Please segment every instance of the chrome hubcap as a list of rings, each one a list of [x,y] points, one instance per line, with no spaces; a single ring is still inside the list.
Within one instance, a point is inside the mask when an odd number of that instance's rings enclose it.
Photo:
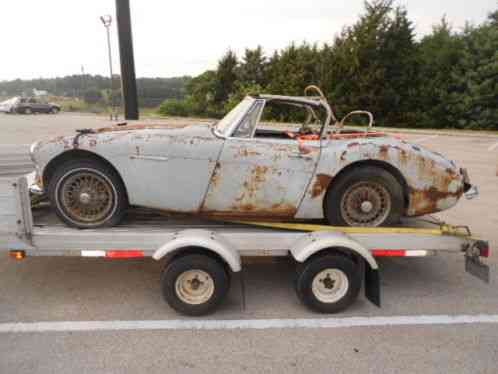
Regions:
[[[341,214],[345,222],[350,226],[379,226],[386,220],[391,210],[391,196],[387,189],[382,185],[376,182],[369,181],[367,182],[359,182],[351,186],[343,195],[340,206],[341,210]]]
[[[79,199],[82,204],[89,204],[91,200],[91,198],[90,194],[85,192],[80,194]]]
[[[369,213],[373,208],[373,204],[369,201],[363,201],[361,204],[361,210],[365,213]]]

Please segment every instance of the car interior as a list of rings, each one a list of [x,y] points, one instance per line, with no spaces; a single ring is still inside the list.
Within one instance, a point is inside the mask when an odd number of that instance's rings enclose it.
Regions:
[[[320,113],[319,109],[300,103],[273,100],[271,101],[266,101],[263,111],[254,133],[254,137],[259,138],[267,138],[288,139],[319,140],[320,133],[326,117],[326,113]],[[297,127],[296,124],[302,124]],[[281,131],[278,127],[282,127]]]

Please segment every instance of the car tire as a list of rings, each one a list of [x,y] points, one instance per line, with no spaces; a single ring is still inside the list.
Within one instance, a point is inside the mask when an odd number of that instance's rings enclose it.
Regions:
[[[92,229],[100,227],[108,227],[117,225],[125,215],[128,204],[127,194],[121,178],[113,168],[100,162],[91,160],[77,160],[64,163],[58,167],[49,182],[48,192],[51,203],[58,217],[68,225],[81,229]]]
[[[23,113],[24,114],[25,114],[29,115],[33,113],[32,109],[30,108],[24,108]]]
[[[60,109],[55,107],[52,107],[50,111],[51,114],[58,114],[60,111]]]
[[[191,316],[200,316],[208,314],[212,312],[222,303],[229,289],[230,279],[229,275],[223,263],[214,257],[203,254],[190,254],[174,258],[164,269],[161,275],[161,289],[163,297],[169,306],[181,314]]]
[[[322,313],[337,313],[347,308],[357,299],[361,286],[362,279],[360,267],[349,258],[343,255],[337,254],[328,254],[313,257],[304,263],[298,275],[296,282],[296,293],[301,302],[314,311]]]
[[[391,173],[382,168],[374,166],[364,166],[347,172],[332,183],[326,195],[324,204],[325,216],[331,225],[344,226],[385,226],[399,223],[404,210],[404,199],[402,186]]]

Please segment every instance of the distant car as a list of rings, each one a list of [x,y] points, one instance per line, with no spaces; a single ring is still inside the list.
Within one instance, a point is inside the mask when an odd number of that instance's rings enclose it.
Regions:
[[[59,113],[61,109],[58,105],[53,103],[49,103],[34,97],[16,97],[18,98],[11,99],[6,107],[9,110],[4,110],[5,112],[10,113],[28,114],[37,113],[48,113],[55,114]]]
[[[32,192],[47,193],[58,216],[69,225],[80,228],[92,228],[115,225],[120,221],[129,205],[154,208],[173,213],[252,219],[326,219],[331,225],[354,226],[376,226],[397,224],[401,217],[429,214],[450,208],[472,187],[466,172],[441,155],[371,128],[374,119],[369,112],[355,110],[338,122],[322,93],[318,95],[299,97],[268,95],[249,95],[218,123],[189,125],[132,124],[99,129],[80,130],[78,134],[35,143],[31,146],[31,156],[38,172],[38,185],[32,186]],[[345,119],[354,115],[368,116],[369,124],[365,130],[344,127]],[[274,117],[301,121],[300,128],[284,128],[270,122]]]
[[[17,97],[15,97],[4,101],[0,103],[0,112],[8,113],[12,113],[13,111],[13,109],[17,103],[19,98]]]

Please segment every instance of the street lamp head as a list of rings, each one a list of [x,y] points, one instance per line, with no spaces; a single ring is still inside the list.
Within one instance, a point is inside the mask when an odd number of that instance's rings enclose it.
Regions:
[[[112,18],[111,15],[103,15],[105,16],[101,16],[100,19],[105,27],[109,27],[110,26],[112,22]]]

